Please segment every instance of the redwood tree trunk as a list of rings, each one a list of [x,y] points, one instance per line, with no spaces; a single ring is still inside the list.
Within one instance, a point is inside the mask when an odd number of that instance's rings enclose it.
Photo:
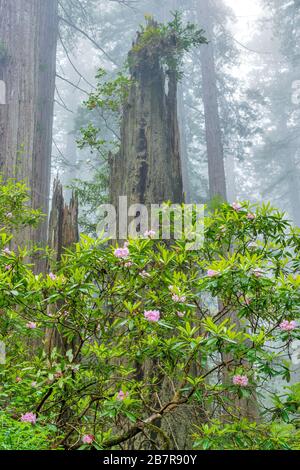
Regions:
[[[0,78],[6,85],[6,105],[0,105],[0,171],[7,177],[13,177],[19,180],[25,180],[32,191],[32,208],[40,208],[48,215],[49,199],[50,175],[55,74],[57,33],[58,23],[57,0],[0,0],[0,39],[1,49],[5,51],[4,58],[0,62]],[[46,241],[47,233],[47,225],[46,220],[36,231],[29,230],[22,234],[22,240],[30,240],[34,243],[42,243]]]
[[[182,203],[184,199],[177,106],[177,74],[171,71],[167,72],[162,66],[160,58],[161,50],[147,52],[147,48],[139,50],[136,46],[129,55],[129,60],[133,80],[129,93],[128,101],[125,106],[121,129],[121,146],[119,154],[112,158],[110,193],[111,202],[117,207],[118,196],[127,196],[129,204],[160,204],[167,201],[174,203]],[[172,435],[174,448],[186,449],[190,446],[188,430],[195,413],[194,407],[188,405],[167,419],[163,419],[158,425],[161,429]],[[174,392],[170,388],[170,384],[166,382],[161,385],[160,398],[166,402]],[[150,376],[155,363],[145,365],[143,369],[138,371],[141,376]],[[159,437],[154,431],[154,440]]]
[[[205,116],[205,123],[209,180],[209,185],[210,197],[221,196],[225,201],[227,197],[223,146],[222,141],[218,102],[218,94],[216,73],[214,55],[214,50],[212,41],[213,31],[213,26],[210,5],[210,0],[199,0],[198,16],[199,20],[199,24],[205,31],[205,36],[210,43],[202,46],[200,54],[201,62],[203,100]]]
[[[63,188],[59,180],[54,180],[52,205],[49,223],[49,232],[48,245],[54,252],[54,257],[53,262],[58,265],[61,259],[64,249],[69,248],[76,244],[79,240],[78,215],[78,200],[73,192],[69,205],[65,203],[63,193]],[[70,345],[63,339],[56,328],[51,328],[46,330],[46,349],[50,356],[50,354],[54,347],[65,353],[69,348],[74,346],[75,343]],[[59,303],[53,305],[50,310],[58,311],[61,307]]]
[[[113,158],[111,170],[111,201],[117,206],[118,196],[128,196],[128,204],[159,204],[170,200],[174,203],[183,203],[183,190],[177,110],[177,81],[176,74],[172,72],[166,73],[160,63],[159,50],[150,61],[146,51],[139,52],[137,61],[133,50],[130,54],[131,72],[133,82],[130,89],[128,101],[124,109],[124,114],[121,129],[121,146],[119,154]]]

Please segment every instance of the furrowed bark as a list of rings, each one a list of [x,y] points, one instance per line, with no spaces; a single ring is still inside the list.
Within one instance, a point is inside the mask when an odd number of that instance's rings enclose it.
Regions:
[[[58,29],[57,0],[0,0],[0,41],[2,53],[0,63],[0,79],[6,84],[6,104],[0,105],[0,171],[6,176],[26,181],[32,192],[31,204],[34,209],[41,209],[48,216],[49,199],[53,112],[55,81],[56,48]],[[38,229],[27,229],[22,232],[22,238],[19,242],[29,241],[33,244],[45,244],[47,237],[47,218]],[[36,266],[37,270],[42,266]]]

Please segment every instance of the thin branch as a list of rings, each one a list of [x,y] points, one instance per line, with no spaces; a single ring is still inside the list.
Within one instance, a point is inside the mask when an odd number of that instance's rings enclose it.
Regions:
[[[67,111],[74,114],[74,112],[65,106],[57,100],[55,99],[54,101],[57,105],[61,107]]]
[[[60,76],[62,75],[56,74],[56,77],[68,83],[72,86],[85,94],[89,96],[89,93],[85,90],[81,88],[77,85],[72,82],[64,77]]]
[[[95,89],[95,86],[88,81],[80,72],[74,64],[70,57],[70,56],[66,47],[64,43],[60,34],[61,33],[57,33],[59,34],[59,38],[62,46],[71,65],[75,71],[79,76],[82,79],[90,86],[91,86],[91,88]]]
[[[111,58],[109,54],[92,38],[89,34],[80,28],[76,25],[69,19],[59,16],[59,20],[63,21],[63,22],[80,33],[85,37],[98,49],[105,55],[108,60],[118,67],[120,65],[116,63],[113,58]],[[61,7],[67,17],[69,18],[67,13],[63,6],[60,4]]]
[[[138,10],[134,5],[138,4],[137,0],[108,0],[115,3],[119,3],[121,5],[131,9],[134,11],[138,11]]]
[[[59,100],[60,98],[61,103],[60,103],[56,100],[55,100],[57,104],[58,104],[68,111],[69,112],[73,113],[74,115],[74,112],[70,109],[68,107],[62,97],[59,91],[57,86],[55,85],[56,92],[58,96]]]

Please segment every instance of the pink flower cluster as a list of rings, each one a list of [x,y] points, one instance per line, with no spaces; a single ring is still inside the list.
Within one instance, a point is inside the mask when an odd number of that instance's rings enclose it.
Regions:
[[[127,391],[126,393],[122,390],[121,389],[118,393],[117,398],[118,401],[122,401],[126,399],[127,397],[128,399],[129,394]]]
[[[128,247],[126,246],[117,248],[114,252],[115,257],[119,258],[120,259],[126,258],[128,257],[130,253]]]
[[[11,250],[7,247],[3,249],[3,253],[7,255],[11,255],[12,254]]]
[[[158,322],[160,319],[160,311],[156,310],[151,310],[147,311],[144,311],[144,317],[150,322]]]
[[[24,422],[34,424],[36,424],[37,419],[36,414],[32,413],[33,412],[28,412],[21,416],[21,421]]]
[[[236,202],[235,201],[232,205],[232,207],[235,211],[240,212],[242,209],[242,207],[240,203]]]
[[[49,276],[52,281],[55,281],[57,278],[57,276],[51,272],[50,271]]]
[[[220,272],[215,270],[209,269],[207,272],[207,276],[212,278],[215,277],[219,276],[220,274]]]
[[[237,386],[243,387],[247,387],[249,382],[248,377],[243,375],[235,375],[232,380],[233,384]]]
[[[35,329],[37,328],[37,324],[34,322],[28,322],[26,325],[27,328],[30,329]]]
[[[256,218],[256,214],[252,213],[248,213],[247,215],[247,219],[250,220],[255,220]]]
[[[186,301],[186,297],[184,296],[182,296],[175,294],[172,295],[172,299],[174,302],[181,303],[185,303]]]
[[[82,442],[85,444],[90,445],[94,442],[95,438],[94,435],[90,434],[89,434],[82,436]]]
[[[279,326],[282,331],[292,331],[296,329],[297,327],[297,325],[295,321],[291,321],[285,320],[281,322],[280,326]]]

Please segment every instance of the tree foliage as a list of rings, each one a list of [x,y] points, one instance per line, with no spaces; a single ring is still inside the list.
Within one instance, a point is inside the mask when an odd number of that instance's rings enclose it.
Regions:
[[[299,384],[286,389],[285,396],[276,395],[267,384],[277,376],[288,383],[291,372],[286,357],[294,340],[300,339],[298,326],[300,286],[299,266],[300,232],[292,228],[282,214],[268,206],[251,206],[245,202],[242,206],[223,204],[219,209],[205,217],[203,247],[197,251],[186,250],[188,241],[184,239],[165,244],[150,236],[146,239],[131,239],[122,251],[105,244],[105,240],[83,237],[75,247],[65,252],[59,265],[52,264],[52,273],[35,275],[26,263],[24,251],[8,249],[7,242],[11,236],[9,226],[2,230],[0,264],[0,331],[7,348],[6,364],[0,366],[1,381],[0,402],[8,420],[22,420],[35,416],[37,424],[26,424],[51,433],[50,445],[55,448],[115,448],[140,434],[148,436],[154,429],[158,430],[154,447],[165,448],[172,444],[172,436],[168,427],[159,427],[158,422],[167,416],[171,417],[184,406],[194,407],[206,415],[206,424],[194,438],[196,447],[208,448],[222,446],[289,448],[293,446],[299,414]],[[240,421],[240,405],[255,395],[265,411],[265,426]],[[12,213],[14,219],[26,197],[16,191],[10,200],[2,200],[2,214]],[[45,329],[59,332],[64,347],[47,350],[43,345]],[[225,317],[232,311],[236,312],[239,325]],[[190,423],[190,439],[196,433],[195,422]],[[83,436],[92,436],[92,442],[82,441]],[[227,423],[225,427],[216,420],[222,421],[225,415]],[[225,372],[229,380],[222,380]],[[55,424],[55,431],[48,426]]]

